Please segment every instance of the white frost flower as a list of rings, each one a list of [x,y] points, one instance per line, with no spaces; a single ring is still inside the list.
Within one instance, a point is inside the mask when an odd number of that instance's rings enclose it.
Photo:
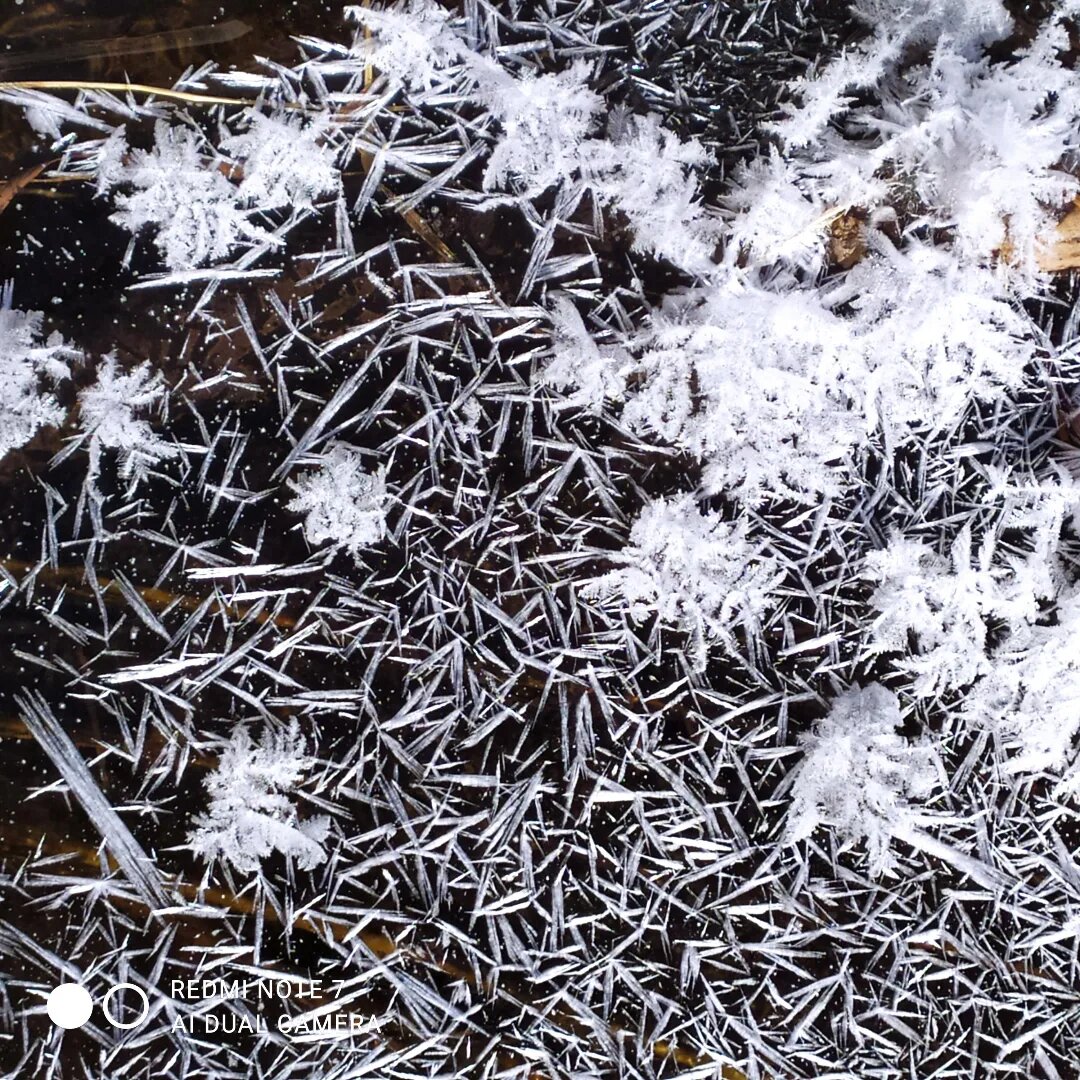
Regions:
[[[338,547],[345,547],[354,557],[358,557],[361,549],[378,543],[385,535],[385,508],[387,497],[383,469],[371,474],[364,471],[361,455],[340,445],[331,448],[315,470],[289,485],[297,495],[287,506],[290,511],[306,514],[304,533],[309,543],[316,546],[328,540]]]
[[[484,188],[502,187],[512,178],[521,182],[525,195],[535,195],[571,176],[580,169],[581,144],[585,140],[602,105],[602,99],[587,86],[588,64],[579,63],[559,73],[513,78],[495,64],[482,66],[477,71],[481,100],[502,123],[503,133],[490,156],[484,178]]]
[[[0,457],[28,442],[40,428],[48,425],[57,426],[64,422],[65,411],[53,395],[43,391],[43,384],[59,382],[70,375],[66,359],[75,355],[56,331],[43,340],[41,330],[43,315],[39,312],[24,312],[12,308],[12,285],[0,287]]]
[[[636,622],[653,615],[689,633],[696,668],[704,669],[710,640],[732,640],[730,628],[739,625],[752,634],[757,629],[759,619],[772,603],[770,592],[778,577],[776,563],[761,557],[755,545],[746,538],[744,525],[727,523],[716,513],[702,513],[691,495],[676,500],[656,500],[645,507],[631,529],[629,546],[614,557],[624,565],[583,586],[582,595],[625,608]]]
[[[136,416],[137,411],[152,407],[166,397],[167,388],[160,372],[152,372],[149,362],[144,362],[129,372],[119,373],[115,356],[110,355],[103,358],[94,384],[79,393],[79,404],[82,427],[89,440],[90,474],[93,479],[99,472],[101,452],[105,449],[116,450],[120,463],[120,475],[125,478],[141,476],[150,465],[178,452],[155,433],[147,421]]]
[[[177,271],[204,266],[227,258],[239,246],[256,242],[275,242],[273,237],[251,220],[250,211],[239,204],[237,190],[222,171],[223,160],[208,152],[200,136],[189,128],[160,121],[155,125],[155,142],[151,151],[127,147],[123,129],[118,129],[107,141],[99,162],[98,185],[100,193],[117,188],[127,189],[112,196],[118,209],[110,219],[134,234],[148,227],[167,267]]]
[[[1080,784],[1080,770],[1077,766],[1077,734],[1080,729],[1080,650],[1076,649],[1080,627],[1080,592],[1072,585],[1057,598],[1052,624],[1019,628],[998,652],[988,674],[967,697],[962,710],[967,719],[1000,735],[1011,754],[1004,764],[1005,773],[1037,772],[1041,770],[1064,771],[1063,787],[1074,791]]]
[[[845,845],[865,841],[872,873],[879,873],[891,865],[890,839],[900,833],[908,840],[916,815],[907,800],[924,798],[933,791],[937,775],[934,752],[926,743],[912,743],[896,732],[901,722],[900,706],[895,694],[877,683],[863,688],[849,689],[836,698],[829,712],[804,740],[805,754],[796,774],[789,813],[787,833],[788,843],[808,838],[818,826],[832,827]]]
[[[222,754],[217,768],[205,780],[210,799],[208,811],[194,819],[195,828],[189,838],[192,851],[208,860],[219,857],[245,873],[259,870],[262,860],[276,851],[295,859],[300,869],[312,869],[327,858],[322,844],[328,833],[329,821],[325,816],[301,821],[290,795],[314,762],[308,755],[297,723],[294,719],[285,730],[267,731],[256,746],[245,728],[238,728]]]
[[[608,139],[591,139],[581,146],[583,173],[590,189],[601,203],[625,215],[633,231],[635,249],[667,260],[692,273],[707,273],[713,269],[712,252],[722,232],[721,222],[702,205],[698,179],[712,159],[710,153],[694,137],[683,141],[654,114],[638,116],[612,111]]]
[[[429,88],[436,79],[437,73],[460,55],[465,45],[448,28],[450,13],[431,0],[411,0],[397,8],[346,7],[345,12],[348,17],[360,23],[373,33],[373,42],[360,37],[356,47],[374,67],[392,79],[416,87]]]
[[[729,210],[738,212],[733,221],[729,257],[748,253],[755,261],[767,264],[781,261],[816,271],[821,267],[826,247],[825,239],[830,217],[821,203],[799,187],[797,169],[781,155],[775,151],[767,157],[757,159],[736,168],[733,183],[725,201]]]
[[[866,2],[863,15],[878,30],[870,45],[845,55],[797,87],[804,104],[775,127],[786,143],[785,161],[798,187],[810,201],[840,208],[858,206],[869,213],[917,204],[925,223],[950,231],[949,249],[963,266],[998,266],[1004,277],[1026,277],[1037,271],[1041,244],[1080,185],[1064,164],[1075,151],[1080,95],[1072,72],[1056,58],[1069,47],[1066,29],[1051,18],[1010,64],[992,63],[980,46],[1012,21],[1000,4],[931,0]],[[898,70],[906,40],[928,44],[926,59]],[[876,102],[857,104],[849,92],[879,83]],[[825,129],[830,117],[844,113],[843,130],[860,134],[856,141]]]
[[[335,152],[329,141],[330,125],[324,116],[306,124],[301,117],[285,117],[248,110],[244,116],[244,130],[224,138],[221,145],[238,163],[242,175],[235,193],[239,202],[255,211],[261,212],[283,208],[311,207],[315,199],[337,193],[341,187],[341,174],[335,163]]]
[[[850,401],[867,377],[866,360],[847,323],[823,307],[818,296],[805,290],[777,294],[730,279],[714,287],[677,296],[654,314],[650,325],[624,343],[599,349],[588,342],[586,329],[565,305],[557,310],[555,354],[546,378],[560,386],[569,382],[582,388],[574,403],[598,405],[604,396],[625,401],[621,419],[634,431],[688,450],[707,462],[704,479],[707,492],[732,494],[745,504],[759,504],[776,495],[804,500],[839,491],[841,475],[837,466],[866,435],[865,421]]]
[[[1013,560],[1009,566],[993,565],[993,547],[985,543],[973,561],[970,534],[965,528],[955,542],[948,561],[921,544],[895,535],[885,549],[866,556],[867,574],[879,583],[869,603],[879,613],[872,626],[869,655],[888,652],[909,653],[909,643],[915,641],[915,655],[896,660],[896,667],[913,675],[912,691],[916,696],[929,697],[970,686],[995,667],[990,652],[990,631],[996,622],[1015,634],[1034,624],[1039,615],[1041,601],[1053,595],[1053,584],[1047,572],[1038,573],[1037,561]]]

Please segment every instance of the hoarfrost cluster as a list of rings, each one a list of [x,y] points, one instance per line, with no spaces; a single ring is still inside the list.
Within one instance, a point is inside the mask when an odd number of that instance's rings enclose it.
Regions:
[[[898,697],[877,683],[843,692],[833,702],[829,712],[806,738],[804,754],[793,785],[788,842],[807,838],[822,824],[834,829],[840,842],[864,842],[871,865],[879,870],[890,865],[889,844],[894,833],[903,833],[911,827],[912,812],[908,801],[925,799],[934,788],[937,777],[932,751],[926,744],[913,743],[898,733],[902,721]]]
[[[46,337],[42,334],[43,313],[21,311],[13,307],[13,283],[7,283],[0,291],[0,376],[2,380],[0,391],[0,450],[5,454],[26,444],[43,426],[63,423],[64,411],[51,391],[55,384],[69,377],[68,358],[72,353],[58,332],[53,331]]]
[[[345,548],[355,556],[364,548],[378,543],[384,536],[386,492],[383,472],[370,474],[364,470],[360,456],[344,447],[336,446],[329,450],[314,471],[291,484],[297,496],[289,503],[289,510],[305,514],[304,535],[311,544],[318,545],[326,541]]]
[[[745,525],[725,523],[716,513],[702,513],[692,498],[684,497],[672,502],[662,500],[648,504],[631,527],[629,544],[615,559],[624,565],[583,586],[583,595],[618,604],[637,622],[653,615],[689,634],[694,663],[704,669],[708,645],[713,640],[732,642],[732,626],[738,625],[751,635],[756,632],[760,619],[770,602],[770,590],[783,576],[773,561],[762,559],[745,537]]]
[[[303,736],[294,722],[286,731],[267,731],[256,745],[245,728],[238,728],[225,748],[215,771],[207,778],[208,811],[195,819],[191,842],[194,853],[209,859],[221,857],[240,871],[259,870],[262,860],[276,851],[295,859],[299,869],[310,870],[326,859],[326,853],[320,842],[326,839],[330,819],[321,816],[300,821],[291,794],[313,763],[306,755]]]

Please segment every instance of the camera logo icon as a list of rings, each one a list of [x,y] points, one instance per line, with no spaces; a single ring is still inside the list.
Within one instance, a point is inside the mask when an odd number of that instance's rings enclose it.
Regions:
[[[103,997],[100,1004],[102,1012],[111,1026],[117,1029],[128,1030],[139,1026],[147,1019],[150,1009],[149,999],[144,991],[137,985],[125,982],[113,985]],[[94,1001],[88,990],[79,983],[62,983],[50,992],[46,1005],[48,1016],[56,1026],[68,1030],[78,1028],[86,1024],[93,1012]],[[130,991],[141,999],[142,1009],[137,1018],[129,1021],[121,1021],[112,1010],[113,998],[125,991]]]

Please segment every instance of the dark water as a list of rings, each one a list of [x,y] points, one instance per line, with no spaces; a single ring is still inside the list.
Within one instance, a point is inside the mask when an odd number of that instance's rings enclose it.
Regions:
[[[213,60],[225,67],[248,62],[255,53],[286,63],[296,54],[289,35],[329,33],[340,24],[342,5],[318,0],[272,3],[261,0],[234,0],[225,4],[204,0],[182,0],[166,4],[149,4],[131,0],[26,0],[6,4],[0,28],[0,78],[97,78],[168,83],[189,65]]]

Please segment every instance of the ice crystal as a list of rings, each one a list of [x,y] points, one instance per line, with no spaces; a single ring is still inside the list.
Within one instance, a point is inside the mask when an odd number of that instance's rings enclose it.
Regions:
[[[872,872],[879,873],[891,865],[890,840],[895,833],[908,830],[916,814],[908,801],[923,799],[933,791],[937,774],[930,746],[908,740],[897,731],[902,719],[897,695],[877,684],[845,691],[832,702],[829,712],[804,740],[804,757],[795,776],[789,813],[788,838],[791,843],[810,836],[821,825],[833,829],[841,843],[864,843]]]
[[[972,46],[996,20],[974,18],[971,39],[963,35],[964,20],[947,5],[928,4],[924,19],[911,21],[907,5],[892,26],[905,28],[898,39],[879,29],[877,51],[837,63],[835,71],[863,72],[864,81],[826,69],[821,78],[807,82],[804,109],[776,127],[793,151],[787,169],[772,180],[770,198],[781,198],[794,184],[811,201],[873,211],[885,206],[924,213],[918,222],[951,230],[952,249],[964,260],[985,263],[1000,257],[1027,273],[1035,266],[1039,241],[1051,231],[1057,209],[1080,189],[1065,165],[1074,148],[1080,96],[1068,69],[1055,58],[1068,47],[1066,30],[1051,19],[1012,64],[993,63]],[[882,84],[869,105],[840,96],[826,109],[816,95],[836,79],[835,86]],[[931,43],[928,60],[900,67],[901,44],[918,29],[917,38]],[[827,117],[843,113],[843,130],[854,138],[822,133]],[[773,229],[788,230],[782,216]],[[986,15],[995,4],[981,5]]]
[[[873,625],[873,651],[891,651],[903,656],[912,640],[916,642],[916,656],[898,661],[898,667],[915,675],[911,690],[919,696],[931,696],[968,686],[994,669],[990,636],[994,627],[1007,627],[1020,634],[1040,616],[1040,602],[1054,595],[1054,586],[1043,566],[1041,572],[1037,561],[994,567],[991,544],[983,545],[977,560],[973,560],[970,532],[964,530],[953,544],[951,564],[918,542],[897,538],[883,551],[867,556],[868,571],[879,582],[870,602],[878,613]]]
[[[93,477],[99,472],[102,449],[116,450],[122,477],[141,476],[150,465],[176,453],[176,449],[155,432],[146,419],[136,416],[136,412],[155,406],[166,397],[167,390],[160,372],[154,372],[147,361],[126,372],[118,371],[116,356],[105,356],[96,370],[96,382],[79,393],[79,406],[82,428],[89,441],[90,472]]]
[[[224,260],[240,246],[270,239],[268,232],[252,221],[250,210],[239,204],[236,190],[226,175],[227,163],[210,152],[201,137],[190,128],[161,121],[155,127],[155,142],[150,150],[128,147],[122,128],[112,135],[98,168],[98,190],[111,193],[117,209],[111,219],[134,234],[148,228],[167,268],[185,270]]]
[[[349,7],[345,9],[347,16],[375,32],[374,42],[359,39],[356,50],[382,73],[399,81],[423,88],[430,88],[440,70],[459,55],[460,42],[448,29],[450,14],[446,9],[430,0],[409,0],[404,4],[396,7]]]
[[[40,428],[48,425],[59,426],[67,413],[48,388],[69,376],[68,360],[75,354],[56,331],[44,337],[42,333],[43,313],[27,312],[13,308],[13,287],[10,283],[0,289],[0,430],[0,457],[28,442]]]
[[[336,547],[343,547],[357,558],[362,549],[378,543],[385,535],[385,510],[387,498],[384,473],[380,470],[370,474],[364,470],[361,456],[343,446],[333,446],[315,469],[289,485],[297,495],[287,506],[292,512],[305,514],[304,534],[310,544],[317,545],[329,541]]]
[[[241,175],[236,188],[236,199],[240,204],[262,213],[283,208],[310,208],[316,199],[338,193],[341,186],[340,172],[335,166],[331,127],[325,117],[306,123],[299,117],[277,116],[251,110],[244,116],[242,129],[222,140],[221,146],[237,163]]]
[[[525,194],[535,195],[573,175],[581,166],[582,144],[593,126],[603,101],[588,86],[588,64],[581,63],[561,72],[537,76],[528,75],[515,79],[494,65],[494,73],[483,67],[479,72],[480,98],[501,122],[502,133],[488,159],[483,185],[488,188],[502,186],[512,179],[520,180]]]
[[[591,188],[602,202],[625,215],[634,231],[636,247],[693,272],[705,272],[711,265],[711,250],[721,235],[718,221],[700,202],[697,173],[709,162],[708,152],[695,140],[682,140],[661,125],[658,115],[619,117],[611,138],[591,144],[585,171]]]
[[[616,559],[622,566],[583,586],[582,594],[625,607],[631,618],[639,621],[653,615],[688,632],[697,666],[703,669],[710,640],[732,641],[732,628],[737,625],[752,634],[758,629],[760,618],[772,602],[769,589],[777,583],[777,567],[746,540],[744,525],[724,522],[716,513],[702,513],[690,496],[672,500],[660,500],[647,505],[631,527],[630,544]]]
[[[323,817],[300,820],[293,799],[293,792],[313,763],[306,755],[304,740],[295,722],[283,730],[267,730],[256,744],[246,727],[238,727],[222,752],[217,768],[205,780],[210,802],[206,813],[195,818],[190,841],[192,851],[206,859],[222,858],[244,873],[258,871],[265,859],[277,851],[296,861],[297,867],[309,871],[327,858],[322,843],[327,837],[330,819]]]

